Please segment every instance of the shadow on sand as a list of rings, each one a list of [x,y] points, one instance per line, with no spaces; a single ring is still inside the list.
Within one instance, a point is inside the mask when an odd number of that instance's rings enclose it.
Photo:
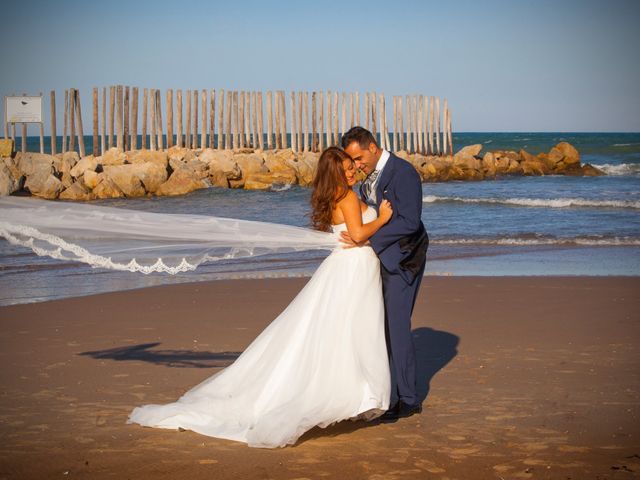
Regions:
[[[457,349],[459,342],[459,337],[448,332],[435,330],[430,328],[422,327],[412,331],[416,354],[416,364],[417,391],[421,404],[425,401],[430,389],[430,383],[434,376],[450,362],[457,354]],[[349,433],[362,428],[366,428],[378,425],[381,421],[375,420],[370,422],[360,421],[344,421],[323,429],[317,427],[304,434],[295,445],[299,445],[310,439],[317,438],[335,437],[340,435]]]
[[[78,355],[88,356],[95,359],[107,359],[119,361],[129,361],[134,360],[147,362],[171,367],[210,368],[216,368],[228,366],[240,356],[241,352],[215,352],[183,350],[151,350],[160,344],[160,342],[155,342],[122,347],[98,351],[82,352]]]

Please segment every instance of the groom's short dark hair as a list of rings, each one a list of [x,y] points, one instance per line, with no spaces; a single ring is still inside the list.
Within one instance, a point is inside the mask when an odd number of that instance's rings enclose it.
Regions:
[[[345,150],[352,142],[357,142],[362,149],[367,149],[370,143],[372,143],[378,147],[378,143],[372,133],[368,130],[360,126],[353,127],[344,134],[341,141],[342,147]]]

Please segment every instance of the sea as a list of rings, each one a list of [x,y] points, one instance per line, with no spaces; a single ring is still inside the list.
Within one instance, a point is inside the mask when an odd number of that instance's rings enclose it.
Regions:
[[[603,170],[608,175],[599,177],[544,176],[540,177],[501,177],[491,181],[424,183],[422,218],[430,237],[425,276],[640,276],[640,133],[454,133],[454,151],[466,145],[483,144],[483,151],[524,149],[533,154],[547,151],[559,142],[566,141],[578,148],[583,163],[589,163]],[[27,303],[168,284],[246,278],[309,277],[328,253],[314,252],[273,255],[203,264],[194,271],[174,275],[132,273],[90,267],[84,264],[36,256],[30,249],[11,245],[0,237],[0,305]],[[211,188],[178,197],[98,200],[95,204],[165,213],[187,213],[308,226],[310,189],[291,185],[267,191],[251,191]],[[39,137],[28,137],[28,151],[39,151]],[[91,151],[91,137],[86,137],[87,151]]]

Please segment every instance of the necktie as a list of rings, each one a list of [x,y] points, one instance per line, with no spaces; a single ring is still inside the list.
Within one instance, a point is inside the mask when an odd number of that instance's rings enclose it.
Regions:
[[[363,193],[367,199],[372,199],[371,194],[373,190],[376,180],[380,172],[379,170],[375,170],[369,174],[365,179],[363,183]]]

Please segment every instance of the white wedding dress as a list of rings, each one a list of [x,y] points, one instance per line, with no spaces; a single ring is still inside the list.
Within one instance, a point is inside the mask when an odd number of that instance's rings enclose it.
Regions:
[[[152,404],[134,408],[127,421],[145,426],[172,429],[184,428],[209,436],[244,442],[253,447],[275,448],[295,443],[300,436],[315,426],[323,427],[347,419],[373,419],[388,409],[390,396],[390,376],[385,339],[384,310],[378,258],[370,247],[344,249],[338,246],[322,263],[306,285],[286,308],[246,349],[232,365],[206,379],[188,391],[173,403],[161,405]],[[363,214],[364,224],[376,218],[375,210],[369,206]],[[346,229],[344,223],[333,227],[334,235]]]

